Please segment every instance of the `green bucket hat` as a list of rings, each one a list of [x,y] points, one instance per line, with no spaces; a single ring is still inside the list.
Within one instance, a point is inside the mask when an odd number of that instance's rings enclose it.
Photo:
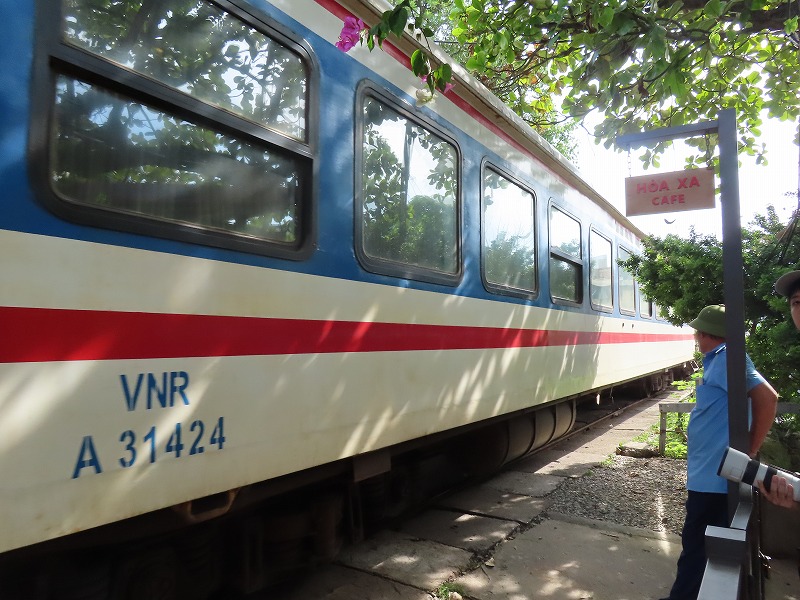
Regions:
[[[697,317],[692,321],[688,325],[696,330],[721,338],[726,338],[725,315],[725,307],[721,304],[707,306],[702,309]]]

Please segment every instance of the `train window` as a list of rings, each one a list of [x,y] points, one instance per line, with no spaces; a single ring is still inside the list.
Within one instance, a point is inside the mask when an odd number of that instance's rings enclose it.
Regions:
[[[636,283],[632,274],[620,266],[617,270],[618,276],[620,313],[635,315],[636,309],[635,301],[636,297]],[[619,246],[618,252],[620,261],[625,263],[631,256],[631,252]]]
[[[185,223],[287,244],[297,242],[300,170],[291,158],[231,135],[222,134],[120,96],[100,87],[67,77],[59,77],[56,84],[56,106],[54,124],[54,145],[51,156],[52,185],[61,196],[73,202],[172,222]],[[190,151],[182,144],[162,143],[166,138],[204,141]],[[91,106],[91,116],[84,111]]]
[[[460,272],[459,247],[458,154],[455,145],[434,132],[433,127],[371,95],[363,95],[361,109],[360,176],[360,199],[357,203],[357,234],[360,239],[358,250],[361,261],[369,269],[377,272],[429,281],[449,283],[455,281]]]
[[[62,1],[61,37],[64,43],[53,47],[55,73],[48,163],[50,184],[60,200],[59,211],[89,223],[296,259],[310,250],[312,150],[307,124],[310,93],[309,60],[304,49],[249,15],[240,18],[203,0],[176,0],[154,3],[108,2],[101,11],[91,0]]]
[[[593,230],[590,231],[589,250],[590,267],[589,272],[589,282],[591,303],[594,308],[605,311],[611,311],[613,307],[612,278],[612,242]]]
[[[550,290],[552,297],[556,300],[578,303],[583,302],[583,291],[582,287],[583,273],[582,261],[581,228],[580,222],[552,205],[549,213],[550,255]]]
[[[487,287],[503,292],[520,292],[529,294],[537,290],[535,219],[534,195],[491,168],[485,168],[483,178],[483,275]]]
[[[653,314],[654,303],[649,299],[642,295],[640,295],[640,316],[647,318],[652,318]]]
[[[299,140],[305,140],[306,68],[300,56],[232,15],[203,0],[174,0],[156,3],[113,1],[102,9],[90,0],[64,1],[64,37],[67,42],[216,106],[233,112],[255,123],[264,124]]]

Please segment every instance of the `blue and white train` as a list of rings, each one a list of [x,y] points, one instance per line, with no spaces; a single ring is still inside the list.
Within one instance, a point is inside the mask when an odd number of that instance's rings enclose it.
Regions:
[[[346,537],[357,537],[381,516],[394,513],[444,473],[474,474],[518,458],[571,428],[577,400],[632,381],[657,387],[692,360],[693,336],[662,321],[617,261],[638,251],[641,233],[583,180],[577,170],[478,83],[458,71],[454,89],[420,105],[408,59],[416,43],[411,35],[372,53],[360,46],[345,54],[334,45],[348,15],[373,25],[386,6],[377,0],[21,0],[4,4],[0,26],[0,490],[0,588],[3,598],[209,598],[220,589],[257,590],[298,565],[331,556]]]

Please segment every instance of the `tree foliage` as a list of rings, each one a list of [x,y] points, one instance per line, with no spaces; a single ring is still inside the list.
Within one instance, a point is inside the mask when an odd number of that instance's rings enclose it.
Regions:
[[[800,401],[800,334],[792,324],[786,299],[775,295],[773,287],[776,279],[790,269],[800,269],[800,238],[795,231],[795,220],[788,227],[777,218],[774,208],[770,206],[764,216],[757,217],[743,232],[744,294],[745,327],[747,348],[757,367],[774,385],[784,400]],[[637,278],[644,294],[663,307],[669,307],[667,319],[678,326],[691,321],[705,305],[723,303],[722,244],[715,236],[700,235],[691,229],[688,239],[669,234],[666,238],[648,237],[643,240],[643,252],[620,263]]]
[[[764,151],[756,145],[763,112],[780,120],[797,120],[800,111],[797,91],[800,87],[798,3],[779,0],[689,0],[659,3],[651,0],[455,0],[450,15],[452,41],[461,46],[458,56],[468,69],[529,122],[544,126],[553,123],[557,108],[562,113],[559,119],[582,118],[595,108],[606,115],[594,132],[609,147],[617,135],[640,130],[715,120],[720,109],[735,108],[740,131],[739,150],[753,156]],[[652,162],[657,148],[642,155],[645,162]],[[452,49],[444,35],[437,41]]]

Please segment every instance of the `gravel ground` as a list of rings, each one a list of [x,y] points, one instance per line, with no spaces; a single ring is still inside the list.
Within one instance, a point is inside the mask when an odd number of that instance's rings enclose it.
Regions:
[[[612,522],[628,526],[680,534],[685,516],[685,504],[686,461],[666,458],[637,458],[615,455],[611,462],[598,467],[581,477],[566,480],[548,497],[552,502],[549,511]]]

